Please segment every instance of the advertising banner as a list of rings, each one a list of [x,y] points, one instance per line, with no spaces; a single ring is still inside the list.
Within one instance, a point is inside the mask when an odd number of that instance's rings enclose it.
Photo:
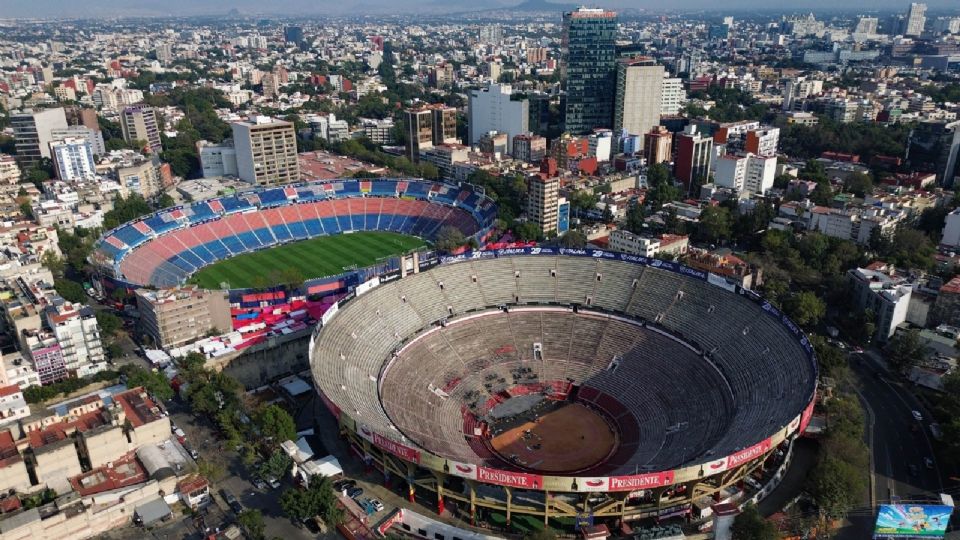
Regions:
[[[447,469],[450,474],[464,478],[477,480],[478,468],[476,465],[449,460],[447,462]]]
[[[374,432],[373,435],[373,441],[375,445],[406,461],[414,462],[419,464],[420,460],[420,452],[413,448],[406,446],[384,437]]]
[[[892,538],[940,538],[944,537],[954,507],[939,505],[907,505],[880,505],[873,538],[877,539]]]
[[[674,478],[673,470],[660,472],[625,476],[615,476],[609,478],[609,491],[631,491],[655,488],[673,484]]]
[[[727,459],[727,469],[731,469],[760,457],[768,451],[771,447],[771,440],[768,438],[763,441],[729,456]]]
[[[481,466],[477,468],[477,480],[488,483],[517,488],[538,490],[542,488],[542,479],[541,475],[518,472],[512,472],[489,468]]]

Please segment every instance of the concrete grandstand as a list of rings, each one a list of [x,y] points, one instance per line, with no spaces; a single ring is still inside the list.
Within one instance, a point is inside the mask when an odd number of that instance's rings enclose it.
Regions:
[[[439,512],[445,500],[462,502],[463,513],[473,519],[479,507],[544,518],[585,515],[631,519],[664,515],[665,509],[686,513],[697,499],[721,500],[724,492],[786,451],[811,417],[818,376],[812,348],[799,329],[776,309],[751,292],[728,284],[722,278],[669,262],[602,251],[532,248],[475,252],[448,258],[439,267],[384,283],[326,313],[311,342],[310,360],[318,390],[361,456],[368,456],[386,475],[407,479],[411,489],[435,492]],[[583,445],[601,446],[600,451],[579,452]]]

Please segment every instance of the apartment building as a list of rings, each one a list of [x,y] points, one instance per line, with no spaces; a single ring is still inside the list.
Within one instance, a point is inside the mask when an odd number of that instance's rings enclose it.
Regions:
[[[241,180],[258,185],[284,184],[298,181],[300,177],[295,130],[293,123],[257,115],[244,122],[236,122],[232,124],[234,145],[236,151],[238,175]]]
[[[231,329],[229,301],[225,293],[221,291],[204,290],[194,286],[174,289],[157,290],[137,289],[136,294],[138,310],[141,315],[141,325],[145,333],[150,335],[156,345],[163,348],[173,348],[189,343],[206,336],[210,332],[224,333]]]

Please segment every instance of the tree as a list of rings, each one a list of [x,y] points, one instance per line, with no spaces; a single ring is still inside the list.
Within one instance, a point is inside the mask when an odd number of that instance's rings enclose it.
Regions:
[[[852,506],[861,500],[866,486],[866,476],[862,470],[844,461],[841,457],[828,454],[824,452],[812,473],[811,491],[821,511],[827,516],[834,518],[842,518]]]
[[[261,477],[265,478],[269,477],[280,478],[288,471],[292,462],[291,458],[282,450],[276,448],[270,455],[260,466],[258,472]]]
[[[174,392],[169,382],[162,372],[150,371],[141,367],[133,365],[126,365],[121,369],[121,373],[126,377],[126,385],[131,388],[138,387],[143,387],[150,394],[161,400],[168,400],[174,398]]]
[[[721,206],[708,206],[701,211],[697,230],[699,238],[705,242],[716,243],[723,239],[729,238],[731,229],[730,211],[726,208]]]
[[[300,521],[318,515],[330,526],[335,526],[343,521],[343,512],[337,505],[337,500],[330,479],[326,477],[319,478],[313,477],[306,489],[290,488],[283,492],[279,500],[281,508],[287,516],[295,520]]]
[[[174,199],[167,193],[163,193],[158,200],[157,203],[158,208],[165,208],[173,206],[175,203]]]
[[[804,291],[795,294],[788,298],[784,307],[794,322],[802,326],[807,326],[814,325],[826,314],[826,306],[824,302],[812,292],[808,291]]]
[[[43,256],[41,258],[41,263],[45,268],[49,269],[54,276],[55,279],[59,279],[63,278],[66,264],[62,258],[55,252],[50,250],[44,252]]]
[[[98,311],[95,316],[99,327],[102,334],[106,336],[111,337],[119,331],[122,327],[122,322],[120,318],[110,312],[104,311]]]
[[[561,236],[559,241],[561,246],[568,248],[582,248],[586,246],[587,240],[586,236],[578,230],[569,230],[562,236]]]
[[[33,220],[34,216],[32,208],[30,201],[25,201],[20,203],[19,207],[21,215],[28,220]]]
[[[889,342],[886,348],[888,365],[897,372],[902,372],[918,362],[924,355],[924,347],[920,342],[919,331],[912,329],[905,331],[897,332]]]
[[[527,221],[517,225],[515,232],[520,239],[526,241],[536,241],[542,239],[543,235],[539,226],[535,223]]]
[[[731,530],[732,537],[738,540],[778,540],[780,536],[775,525],[771,522],[764,519],[754,504],[749,504],[744,507],[740,514],[735,517]]]
[[[57,292],[66,300],[73,303],[82,303],[85,299],[85,293],[81,284],[66,278],[62,279],[54,279],[54,286]]]
[[[532,531],[524,536],[524,540],[556,540],[557,536],[555,531],[548,527],[541,529],[536,529]]]
[[[644,230],[645,218],[643,207],[635,201],[634,201],[628,206],[625,219],[624,228],[630,232],[635,234],[639,234]]]
[[[271,404],[264,407],[256,414],[255,421],[264,437],[271,439],[278,444],[284,441],[296,438],[296,428],[295,423],[292,417],[287,411],[275,404]]]
[[[463,233],[457,227],[446,225],[439,230],[435,244],[436,248],[444,252],[452,252],[464,245],[466,239]]]
[[[855,194],[858,197],[864,197],[873,191],[873,181],[869,174],[858,172],[853,172],[848,174],[844,181],[844,187],[845,191]]]
[[[252,539],[257,540],[262,540],[264,537],[265,526],[262,514],[258,509],[246,509],[238,515],[238,522]]]

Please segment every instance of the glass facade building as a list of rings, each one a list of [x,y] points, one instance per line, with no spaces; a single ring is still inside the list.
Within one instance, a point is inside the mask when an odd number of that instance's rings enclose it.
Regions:
[[[581,8],[564,14],[563,61],[566,95],[565,130],[576,135],[586,133],[596,128],[612,128],[616,90],[616,53],[617,17],[615,12],[598,9]]]

